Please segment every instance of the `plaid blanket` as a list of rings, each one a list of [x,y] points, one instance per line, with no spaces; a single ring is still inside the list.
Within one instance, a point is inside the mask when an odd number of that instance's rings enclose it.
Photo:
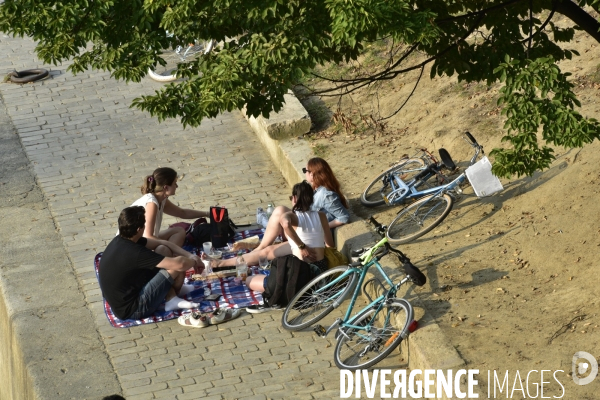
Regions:
[[[154,323],[177,318],[181,315],[194,311],[211,312],[219,308],[243,308],[261,302],[262,298],[260,293],[249,290],[247,286],[241,282],[236,283],[234,277],[228,277],[203,281],[191,281],[193,270],[189,270],[186,274],[185,284],[191,284],[195,285],[195,290],[187,294],[184,299],[201,304],[199,308],[188,310],[165,311],[163,303],[153,315],[141,320],[130,319],[122,320],[115,316],[107,301],[103,299],[105,313],[109,322],[113,327],[124,328],[150,323]],[[234,242],[257,234],[261,239],[264,232],[263,229],[239,231],[234,238]],[[213,294],[222,294],[218,303],[211,301],[204,301],[204,289],[208,286]],[[259,270],[258,266],[250,266],[248,274],[268,274],[268,271]],[[95,255],[94,266],[97,279],[102,253]],[[231,258],[236,255],[224,247],[223,252],[223,258]],[[186,250],[200,255],[201,249],[185,246]]]

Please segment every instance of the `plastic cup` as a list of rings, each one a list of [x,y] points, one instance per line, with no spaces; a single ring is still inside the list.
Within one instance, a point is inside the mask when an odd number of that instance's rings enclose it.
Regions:
[[[202,260],[205,266],[203,273],[204,277],[205,276],[212,274],[214,271],[214,269],[217,265],[216,261],[211,259],[207,259],[209,260]]]
[[[241,266],[237,268],[237,278],[241,281],[245,282],[246,278],[247,280],[248,272],[248,267],[246,266]]]
[[[203,250],[206,255],[209,255],[211,252],[212,246],[212,242],[204,242],[203,245]]]
[[[267,257],[265,256],[260,256],[259,259],[259,264],[260,268],[264,269],[268,266],[269,262]]]

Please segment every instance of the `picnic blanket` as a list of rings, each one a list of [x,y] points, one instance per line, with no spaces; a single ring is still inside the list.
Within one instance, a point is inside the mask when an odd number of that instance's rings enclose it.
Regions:
[[[195,311],[206,312],[211,312],[219,308],[242,308],[262,302],[261,293],[252,291],[242,282],[236,282],[234,277],[219,278],[203,281],[194,281],[190,278],[194,270],[189,270],[186,274],[185,284],[193,284],[196,289],[182,298],[193,302],[200,303],[200,307],[189,310],[183,310],[165,311],[163,303],[156,312],[147,318],[140,320],[130,319],[122,320],[115,316],[107,301],[103,297],[104,310],[109,322],[113,327],[125,328],[150,323],[154,323],[177,318],[181,315]],[[236,233],[233,241],[238,241],[244,238],[257,235],[262,239],[265,229],[256,229],[254,230],[247,230]],[[206,286],[210,288],[212,294],[222,294],[218,303],[213,301],[203,301]],[[98,253],[94,259],[94,270],[98,279],[100,261],[103,253]],[[253,275],[259,273],[268,275],[268,271],[261,270],[256,266],[249,266],[249,274]],[[234,257],[234,253],[224,247],[222,257],[226,259]],[[186,250],[195,254],[200,254],[200,249],[189,246],[183,246]]]

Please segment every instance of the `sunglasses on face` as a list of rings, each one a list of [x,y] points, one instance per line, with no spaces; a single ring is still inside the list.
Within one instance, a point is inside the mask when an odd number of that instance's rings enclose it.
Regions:
[[[293,201],[294,195],[290,195],[292,196],[289,196],[289,200],[292,201]]]
[[[311,172],[311,171],[304,167],[302,168],[302,172],[306,174],[307,172]]]

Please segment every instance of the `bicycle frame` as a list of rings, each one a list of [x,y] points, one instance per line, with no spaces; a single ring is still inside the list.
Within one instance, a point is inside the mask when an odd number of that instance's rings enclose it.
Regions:
[[[419,198],[431,195],[435,196],[451,190],[456,190],[466,179],[466,175],[464,172],[452,181],[445,185],[435,187],[422,190],[418,190],[416,186],[417,181],[426,181],[436,173],[431,171],[420,179],[413,179],[407,183],[397,176],[392,173],[389,182],[392,188],[392,190],[388,196],[383,196],[383,197],[387,205],[395,205],[403,202],[409,199]],[[470,161],[470,165],[474,164],[482,150],[482,146],[475,143],[470,143],[476,150]]]
[[[373,319],[377,316],[385,302],[384,300],[394,298],[399,288],[410,279],[407,275],[398,284],[394,284],[384,270],[374,254],[379,249],[387,243],[388,239],[384,238],[360,257],[364,264],[359,267],[351,267],[338,277],[316,292],[323,291],[352,274],[359,274],[359,278],[350,301],[350,303],[343,319],[338,319],[325,331],[325,336],[333,329],[338,326],[342,328],[348,328],[360,330],[371,330]],[[358,312],[354,318],[351,317],[354,306],[367,272],[373,265],[375,266],[390,287],[386,292],[373,300],[365,307]],[[377,309],[368,324],[363,326],[357,326],[352,324],[355,317],[359,315],[364,310],[374,307],[377,304]],[[409,311],[408,320],[412,322],[413,316],[412,308],[408,302],[402,299],[396,299],[406,303]],[[339,297],[342,293],[336,293],[337,299],[334,300],[333,307],[336,308],[341,304]],[[406,328],[401,334],[403,340],[410,333]],[[341,333],[344,334],[343,329],[339,329]]]

